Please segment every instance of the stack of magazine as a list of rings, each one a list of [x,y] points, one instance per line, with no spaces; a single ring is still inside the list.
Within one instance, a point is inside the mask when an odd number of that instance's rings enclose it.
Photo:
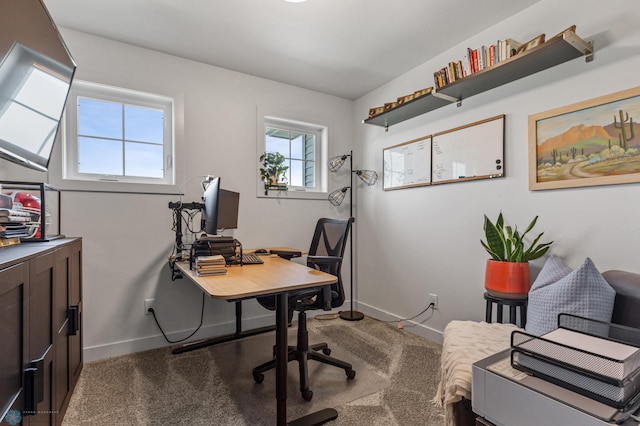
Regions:
[[[27,237],[29,234],[29,228],[28,226],[31,222],[31,214],[28,212],[20,210],[8,208],[0,208],[0,237],[4,238],[19,237]]]
[[[518,331],[512,333],[511,344],[512,348],[511,363],[513,367],[576,392],[630,414],[637,409],[640,403],[640,330],[615,324],[601,322],[562,313],[559,318],[559,328],[539,337]]]
[[[222,255],[213,255],[211,256],[198,256],[195,263],[196,265],[196,272],[197,276],[218,275],[227,274],[225,259]]]

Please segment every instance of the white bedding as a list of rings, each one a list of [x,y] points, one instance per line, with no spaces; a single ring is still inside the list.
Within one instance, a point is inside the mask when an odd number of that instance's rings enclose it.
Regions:
[[[441,378],[434,402],[443,407],[445,412],[445,426],[454,425],[453,412],[453,404],[464,398],[471,400],[471,380],[473,363],[510,347],[510,337],[513,330],[522,330],[512,324],[491,323],[470,321],[451,321],[444,330],[441,364]]]

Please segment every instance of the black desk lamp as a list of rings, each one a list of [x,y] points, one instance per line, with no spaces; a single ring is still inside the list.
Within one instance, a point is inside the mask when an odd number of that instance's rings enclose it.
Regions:
[[[353,215],[353,175],[356,175],[369,186],[375,185],[378,177],[377,172],[370,170],[353,170],[353,151],[349,152],[351,153],[331,158],[327,166],[331,172],[335,172],[342,167],[348,157],[350,161],[350,186],[344,187],[334,191],[328,195],[328,199],[332,205],[339,206],[344,200],[347,191],[351,189],[350,193],[350,217],[355,222]],[[353,280],[354,276],[353,271],[353,228],[349,236],[350,240],[350,291],[351,295],[349,311],[339,311],[340,318],[350,321],[358,321],[363,319],[364,315],[360,312],[354,311],[353,306],[354,297],[353,288]]]

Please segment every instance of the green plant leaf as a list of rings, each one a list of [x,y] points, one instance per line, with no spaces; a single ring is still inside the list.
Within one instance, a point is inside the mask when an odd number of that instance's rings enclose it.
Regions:
[[[526,229],[521,235],[516,226],[512,227],[504,224],[504,218],[501,211],[494,225],[485,213],[484,218],[484,228],[486,243],[481,240],[482,245],[494,260],[498,260],[510,262],[527,262],[541,257],[548,252],[550,246],[553,242],[540,243],[539,241],[544,233],[540,233],[531,243],[527,245],[524,238],[534,227],[539,217],[535,216]]]
[[[499,216],[497,223],[500,227],[500,229],[490,221],[488,217],[485,215],[484,229],[486,240],[486,244],[482,243],[484,247],[488,246],[487,251],[497,260],[503,260],[505,256],[505,248],[504,239],[501,227],[502,225],[501,216]]]

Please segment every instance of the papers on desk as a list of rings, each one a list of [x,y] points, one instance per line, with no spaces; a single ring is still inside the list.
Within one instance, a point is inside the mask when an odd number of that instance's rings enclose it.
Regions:
[[[197,257],[195,262],[196,268],[196,272],[197,276],[218,275],[226,274],[227,272],[225,260],[222,255],[215,255],[211,256],[201,256]]]

